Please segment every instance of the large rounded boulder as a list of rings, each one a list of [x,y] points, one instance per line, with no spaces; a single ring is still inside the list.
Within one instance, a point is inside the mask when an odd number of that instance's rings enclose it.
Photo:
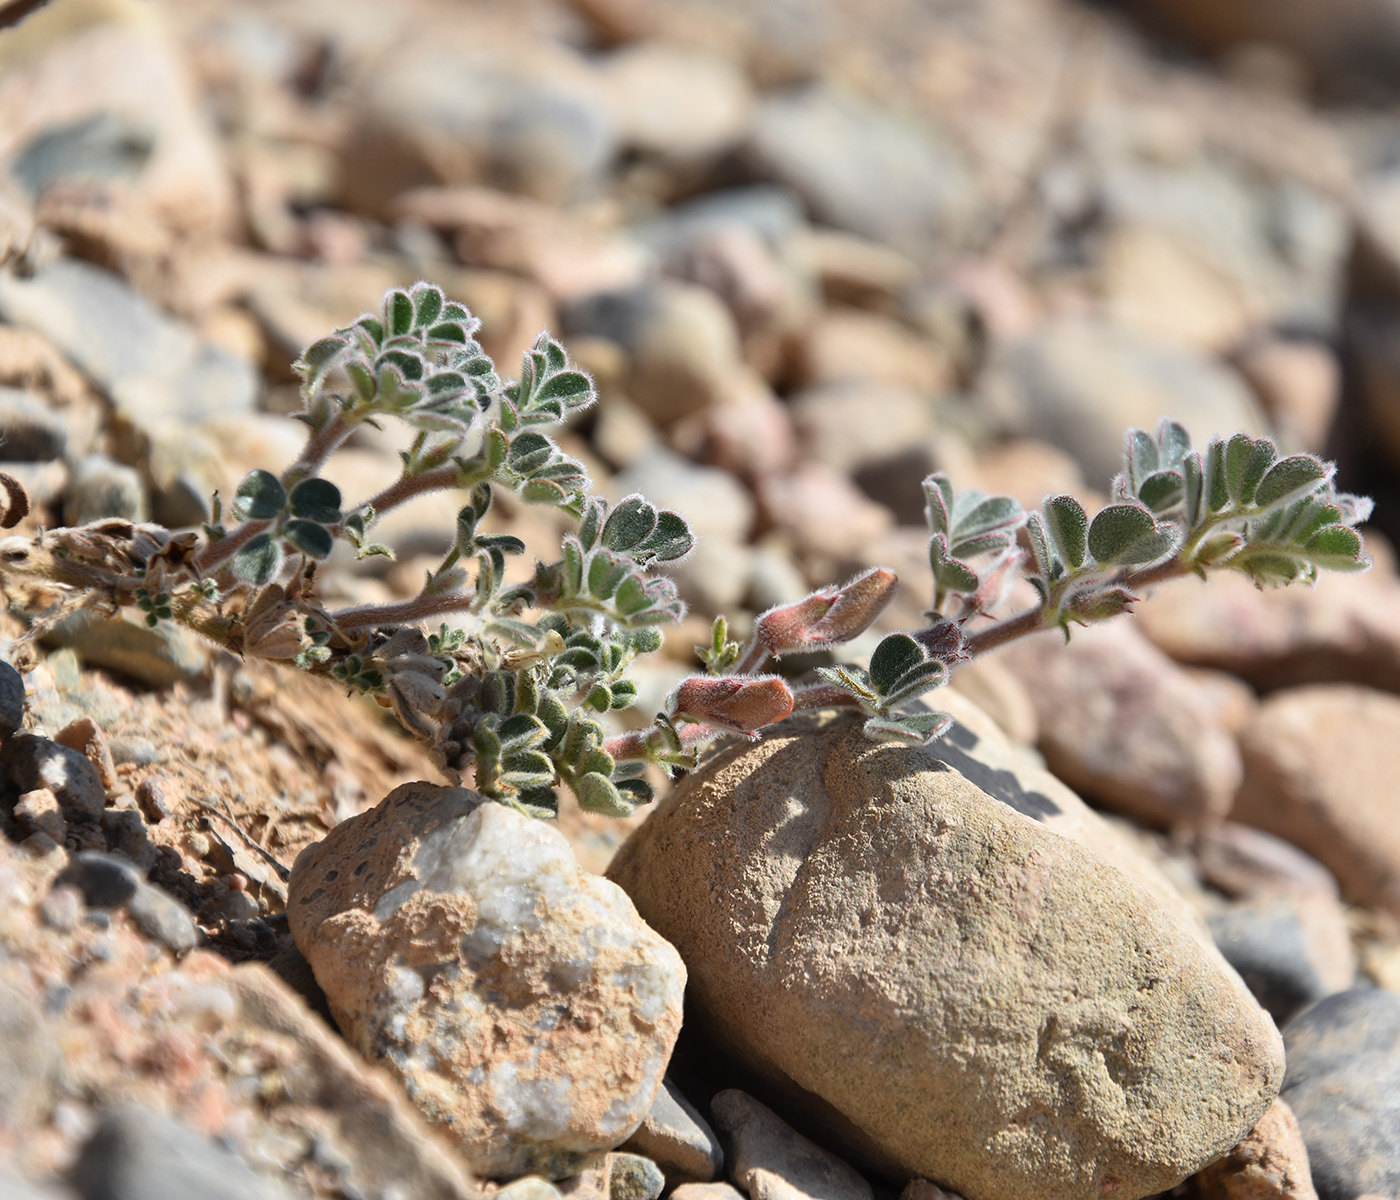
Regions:
[[[854,721],[789,721],[757,743],[732,745],[686,779],[623,848],[610,870],[648,923],[678,948],[688,968],[687,1018],[764,1079],[786,1116],[896,1184],[923,1176],[974,1200],[1078,1200],[1142,1196],[1168,1188],[1238,1143],[1268,1108],[1282,1080],[1280,1035],[1159,872],[1063,786],[970,716],[932,747],[871,743]]]

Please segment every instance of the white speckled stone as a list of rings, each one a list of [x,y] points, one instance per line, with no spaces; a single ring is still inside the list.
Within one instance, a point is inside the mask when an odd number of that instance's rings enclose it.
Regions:
[[[373,810],[350,820],[298,857],[289,886],[290,925],[346,1037],[368,1057],[397,1071],[417,1105],[459,1141],[478,1174],[500,1177],[534,1173],[559,1179],[576,1171],[589,1155],[625,1141],[646,1116],[662,1080],[680,1025],[685,969],[676,951],[643,923],[620,888],[581,869],[559,831],[464,789],[417,783],[398,788]]]

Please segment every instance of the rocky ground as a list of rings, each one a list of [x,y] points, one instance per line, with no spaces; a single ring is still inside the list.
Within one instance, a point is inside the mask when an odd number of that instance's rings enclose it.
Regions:
[[[965,739],[943,755],[979,797],[951,798],[961,828],[1024,853],[1021,868],[959,848],[964,878],[1031,891],[1063,919],[1034,972],[1003,977],[1001,942],[1030,911],[993,903],[978,952],[918,959],[901,940],[842,941],[923,906],[980,931],[972,894],[901,860],[922,824],[887,845],[846,815],[853,779],[901,795],[887,768],[847,748],[807,789],[840,816],[771,844],[762,787],[715,845],[674,804],[611,868],[685,965],[598,876],[639,822],[564,815],[561,841],[412,782],[439,779],[426,753],[371,705],[134,622],[63,624],[27,675],[0,674],[0,1195],[19,1197],[557,1197],[793,1200],[937,1199],[958,1179],[969,1200],[1158,1192],[1215,1197],[1400,1196],[1400,586],[1389,541],[1400,527],[1400,21],[1387,3],[1239,5],[671,0],[422,0],[401,4],[57,0],[0,33],[0,462],[35,505],[16,535],[113,516],[195,527],[252,467],[281,468],[301,449],[292,358],[395,286],[430,278],[483,318],[482,340],[505,372],[546,327],[595,375],[602,402],[562,439],[612,498],[636,491],[689,517],[702,544],[675,576],[692,613],[639,686],[652,712],[721,611],[742,631],[756,612],[878,563],[906,582],[883,625],[914,628],[928,602],[921,480],[931,470],[1035,504],[1050,490],[1102,499],[1126,429],[1173,415],[1198,439],[1245,430],[1336,459],[1343,488],[1376,496],[1371,574],[1265,594],[1238,579],[1164,586],[1132,620],[1016,645],[957,674]],[[548,1051],[491,1014],[492,1070],[552,1072],[558,1085],[476,1109],[435,1091],[439,1064],[459,1053],[422,999],[435,987],[489,1008],[516,987]],[[367,604],[411,594],[449,542],[457,498],[433,495],[378,528],[397,558],[333,563],[323,582],[340,599]],[[457,921],[498,931],[481,961],[518,961],[525,982],[430,978],[435,941]],[[459,902],[406,880],[365,828],[438,863],[491,843],[501,851],[454,876]],[[327,473],[356,496],[395,476],[398,445],[354,443]],[[724,884],[731,938],[712,946],[678,884]],[[364,929],[317,905],[374,880],[394,893]],[[938,984],[939,1020],[920,1025],[894,984],[901,958]],[[557,525],[518,503],[493,512],[500,529],[552,549]],[[1024,1118],[993,1145],[965,1133],[1010,1095]],[[501,898],[560,909],[563,933],[524,932]],[[724,751],[727,780],[786,752],[777,739]],[[1052,1082],[1094,1069],[1118,1088],[1047,1100]],[[1110,980],[1103,992],[1045,1018],[1064,979]],[[591,1146],[539,1132],[590,1102]],[[354,975],[372,961],[402,1004],[386,1015]],[[859,1027],[869,1067],[817,1033]],[[656,1100],[688,974],[692,1012]],[[1040,1048],[1030,1064],[995,1057],[1014,1029]],[[1148,1116],[1113,1107],[1147,1075]],[[26,630],[14,595],[0,630],[7,647]],[[294,859],[340,825],[343,849]],[[340,824],[394,794],[375,826]],[[1096,1068],[1068,1057],[1082,1043],[1106,1046]],[[703,781],[686,803],[728,803]]]

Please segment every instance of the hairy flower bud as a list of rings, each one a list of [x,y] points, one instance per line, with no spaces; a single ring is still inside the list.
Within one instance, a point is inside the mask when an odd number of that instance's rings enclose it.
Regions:
[[[1086,592],[1074,598],[1066,610],[1074,619],[1086,624],[1102,621],[1131,611],[1131,606],[1140,599],[1125,587],[1117,585]]]
[[[765,726],[781,720],[790,715],[794,702],[793,694],[786,682],[778,676],[734,676],[726,677],[692,676],[682,681],[668,699],[667,715],[673,719],[683,718],[748,735]]]
[[[843,643],[861,634],[888,604],[897,587],[897,576],[886,568],[874,568],[838,588],[820,590],[794,603],[773,608],[761,615],[755,625],[754,639],[775,657],[789,651]]]
[[[930,627],[910,635],[924,650],[930,659],[952,665],[969,657],[965,648],[966,642],[962,621],[942,620],[936,622]]]

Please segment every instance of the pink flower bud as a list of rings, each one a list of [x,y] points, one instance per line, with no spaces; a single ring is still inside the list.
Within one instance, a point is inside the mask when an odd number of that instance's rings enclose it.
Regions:
[[[776,676],[733,676],[727,677],[693,676],[682,681],[671,695],[667,707],[668,715],[673,718],[687,718],[713,726],[750,735],[758,729],[781,720],[790,715],[795,699],[786,681]]]
[[[843,643],[859,635],[870,625],[889,602],[897,587],[897,576],[887,568],[874,568],[839,588],[822,589],[794,603],[773,608],[761,615],[755,625],[755,640],[776,657],[787,651]]]

